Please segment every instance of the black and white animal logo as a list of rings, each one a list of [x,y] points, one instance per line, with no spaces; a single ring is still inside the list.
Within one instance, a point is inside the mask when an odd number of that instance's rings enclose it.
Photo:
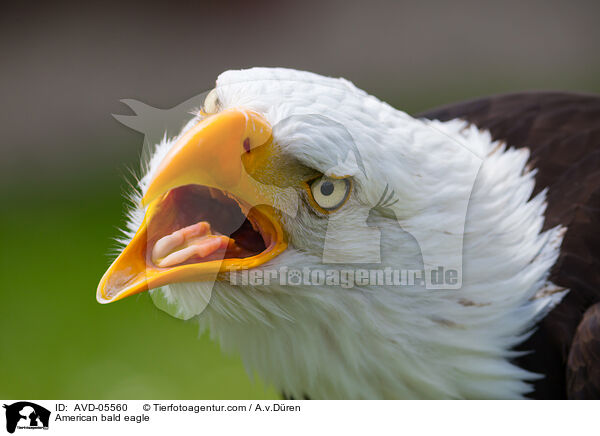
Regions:
[[[17,428],[22,429],[48,429],[50,416],[51,412],[45,408],[34,403],[25,401],[21,401],[8,405],[2,405],[6,410],[6,428],[9,433],[14,433]]]

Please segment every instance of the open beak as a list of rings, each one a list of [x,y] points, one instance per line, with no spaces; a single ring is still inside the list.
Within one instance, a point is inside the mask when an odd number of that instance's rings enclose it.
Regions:
[[[279,255],[287,246],[282,227],[264,187],[247,173],[261,169],[247,167],[255,161],[242,159],[259,147],[268,149],[272,142],[272,129],[268,122],[256,112],[239,109],[230,109],[204,119],[182,136],[161,162],[142,199],[142,206],[147,208],[144,220],[132,240],[104,274],[97,289],[97,300],[101,303],[112,302],[134,294],[175,282],[216,280],[223,271],[254,268]]]

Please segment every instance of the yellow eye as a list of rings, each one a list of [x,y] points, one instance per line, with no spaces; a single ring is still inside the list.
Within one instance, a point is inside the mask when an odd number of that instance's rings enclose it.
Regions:
[[[214,114],[220,112],[221,106],[216,89],[212,89],[208,94],[205,99],[202,110],[206,114]]]
[[[326,213],[334,211],[340,208],[345,203],[349,196],[351,189],[351,182],[350,178],[344,178],[340,179],[323,176],[314,180],[309,183],[311,197],[319,208]]]

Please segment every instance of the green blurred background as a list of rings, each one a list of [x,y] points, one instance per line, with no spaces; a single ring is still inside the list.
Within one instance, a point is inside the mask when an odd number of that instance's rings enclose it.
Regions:
[[[0,18],[0,48],[3,54],[0,75],[2,158],[0,162],[0,398],[33,399],[173,398],[178,399],[277,398],[278,392],[247,375],[237,356],[225,356],[193,323],[173,319],[156,308],[145,293],[104,307],[94,301],[97,283],[110,261],[118,226],[123,225],[123,193],[128,190],[129,168],[137,172],[143,137],[116,122],[110,114],[129,112],[118,100],[131,97],[166,109],[211,88],[217,75],[225,69],[255,66],[287,66],[350,79],[361,87],[411,114],[437,105],[489,94],[530,89],[554,89],[600,92],[599,3],[590,1],[445,2],[440,0],[419,2],[237,2],[125,5],[121,4],[68,2],[26,9],[22,6],[5,6]]]

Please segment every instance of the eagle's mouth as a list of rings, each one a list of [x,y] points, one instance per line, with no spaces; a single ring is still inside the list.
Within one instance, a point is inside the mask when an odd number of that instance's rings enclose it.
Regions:
[[[285,250],[287,246],[279,214],[271,205],[271,196],[244,169],[260,171],[260,159],[252,161],[258,147],[265,146],[260,150],[271,150],[272,138],[270,125],[260,114],[242,109],[230,109],[202,120],[179,139],[154,171],[154,176],[147,187],[140,206],[145,208],[144,220],[132,239],[102,277],[97,290],[97,300],[102,303],[112,302],[140,292],[177,282],[226,280],[228,271],[254,268],[267,262]],[[242,163],[243,157],[249,157],[248,162]]]
[[[146,262],[160,268],[166,268],[182,265],[231,259],[242,259],[258,255],[273,246],[273,228],[261,228],[260,212],[225,191],[200,185],[187,185],[170,190],[166,193],[148,224]]]
[[[201,185],[189,184],[169,190],[149,205],[143,224],[129,244],[105,274],[99,285],[97,299],[103,303],[115,301],[130,295],[175,282],[220,280],[225,278],[222,273],[229,271],[256,267],[275,257],[286,248],[282,230],[274,208],[264,205],[251,206],[227,191]]]

